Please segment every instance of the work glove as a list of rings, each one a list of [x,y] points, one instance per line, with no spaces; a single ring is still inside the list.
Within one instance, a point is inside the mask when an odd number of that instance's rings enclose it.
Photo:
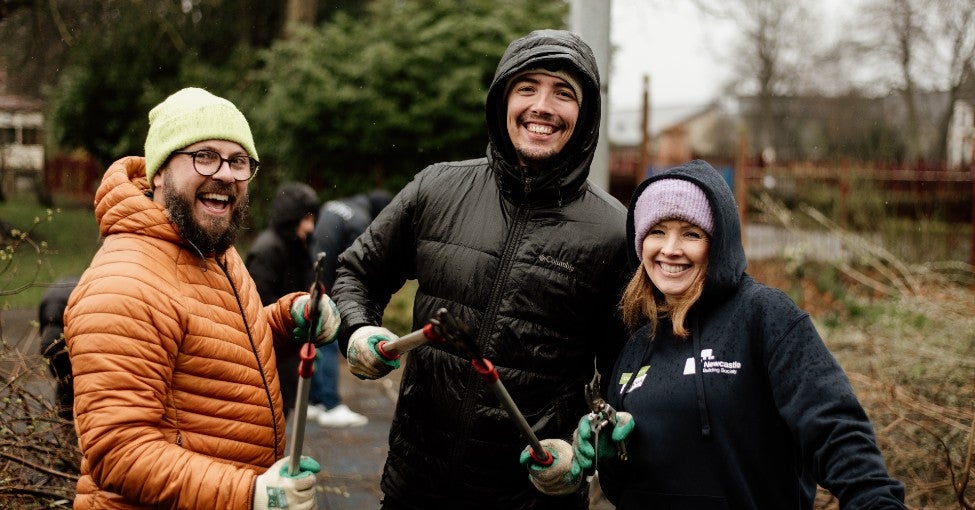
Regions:
[[[609,424],[601,430],[598,436],[598,445],[594,445],[592,425],[588,414],[582,417],[577,428],[573,434],[573,441],[572,445],[575,462],[585,471],[595,467],[600,460],[606,461],[619,455],[619,445],[625,441],[635,427],[635,423],[630,413],[624,412],[616,412],[615,424]]]
[[[548,495],[564,495],[576,492],[579,488],[583,479],[582,474],[583,470],[575,461],[572,446],[564,440],[558,439],[545,439],[540,441],[541,445],[553,456],[553,462],[547,466],[540,465],[533,459],[530,452],[531,446],[527,447],[521,452],[520,463],[528,468],[530,481],[542,493]]]
[[[313,342],[316,347],[321,347],[337,339],[341,321],[337,306],[327,295],[322,294],[319,300],[319,318],[315,325]],[[296,326],[293,332],[295,339],[300,343],[307,341],[308,323],[311,310],[310,303],[310,296],[306,294],[294,299],[290,311]]]
[[[315,491],[315,478],[314,474],[320,471],[320,464],[310,457],[301,456],[299,463],[299,472],[293,476],[288,474],[288,466],[291,457],[286,457],[274,463],[267,471],[256,478],[253,497],[252,510],[286,509],[291,510],[310,510],[316,508]]]
[[[377,379],[400,367],[399,359],[387,359],[380,354],[375,346],[381,341],[393,341],[399,337],[384,327],[370,326],[363,326],[351,333],[347,354],[351,372],[360,379]]]

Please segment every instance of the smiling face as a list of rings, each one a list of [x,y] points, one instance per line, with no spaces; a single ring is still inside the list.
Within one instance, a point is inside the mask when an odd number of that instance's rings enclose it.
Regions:
[[[516,78],[508,93],[506,122],[508,134],[518,156],[520,164],[530,167],[539,167],[554,156],[559,154],[571,137],[579,115],[579,104],[573,88],[561,78],[543,73],[529,73]]]
[[[232,174],[228,164],[222,162],[218,171],[210,176],[200,175],[194,168],[192,155],[173,154],[163,168],[153,176],[153,200],[166,208],[172,221],[185,239],[191,242],[205,254],[219,253],[232,246],[243,223],[248,206],[248,180],[237,181]],[[226,158],[237,155],[248,155],[238,143],[221,140],[207,140],[189,146],[182,150],[189,152],[205,149],[214,151]]]
[[[690,223],[679,220],[664,220],[651,227],[643,241],[641,258],[643,267],[653,284],[665,297],[668,302],[675,301],[692,289],[695,283],[705,277],[710,244],[709,238],[704,230]]]

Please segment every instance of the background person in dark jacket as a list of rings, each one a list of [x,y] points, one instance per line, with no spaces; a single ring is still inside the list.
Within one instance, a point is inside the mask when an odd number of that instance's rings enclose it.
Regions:
[[[307,184],[294,182],[280,184],[274,195],[268,216],[268,226],[258,234],[246,256],[246,266],[255,283],[263,305],[267,305],[292,292],[309,290],[314,276],[312,259],[309,253],[308,241],[314,229],[319,206],[319,201],[316,192]],[[292,349],[276,349],[281,391],[286,414],[290,414],[294,407],[297,391],[297,380],[298,354]]]
[[[56,378],[56,402],[59,407],[58,414],[66,420],[71,420],[73,416],[73,386],[70,360],[63,335],[64,327],[63,315],[67,304],[68,298],[78,282],[79,277],[69,277],[55,282],[46,289],[38,306],[38,319],[40,340],[40,352],[48,361],[49,372]]]
[[[333,294],[344,321],[342,339],[353,373],[372,380],[389,373],[400,361],[383,362],[376,351],[374,342],[396,336],[380,326],[387,301],[409,278],[419,281],[413,311],[415,329],[423,326],[442,306],[467,325],[522,412],[540,437],[570,437],[578,418],[587,408],[583,388],[593,378],[596,360],[607,373],[626,336],[615,310],[626,277],[625,208],[610,195],[586,181],[600,129],[600,81],[592,51],[578,36],[565,31],[542,29],[512,42],[501,58],[485,102],[489,140],[486,158],[435,164],[418,173],[339,259],[340,264]],[[588,509],[587,487],[558,498],[535,491],[518,460],[525,440],[468,362],[448,345],[426,345],[407,354],[382,481],[383,508]]]
[[[606,400],[617,410],[630,413],[636,426],[626,443],[628,460],[621,461],[608,450],[599,455],[599,478],[606,495],[622,510],[652,508],[812,509],[817,483],[835,495],[844,509],[903,509],[904,485],[889,477],[870,423],[841,367],[824,345],[808,314],[799,309],[784,293],[758,283],[746,274],[739,217],[731,190],[717,172],[704,161],[694,161],[645,180],[634,193],[627,221],[628,246],[634,273],[620,306],[628,324],[635,330],[616,365]]]
[[[370,192],[328,201],[321,206],[311,242],[311,252],[314,257],[319,253],[325,253],[325,285],[329,293],[334,285],[338,255],[350,246],[392,198],[385,190],[374,190]],[[334,341],[319,350],[315,369],[311,380],[308,413],[308,417],[324,427],[364,426],[368,421],[367,417],[351,410],[342,401],[339,390],[339,349]]]

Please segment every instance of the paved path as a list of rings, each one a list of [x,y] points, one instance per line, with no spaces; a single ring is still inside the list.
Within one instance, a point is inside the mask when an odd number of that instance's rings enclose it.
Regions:
[[[379,481],[386,456],[388,433],[393,414],[399,383],[399,371],[395,371],[384,379],[377,381],[363,381],[355,378],[344,365],[340,371],[340,390],[345,404],[355,411],[367,416],[370,422],[364,426],[352,428],[325,428],[311,422],[305,425],[305,453],[318,460],[323,469],[319,476],[319,510],[343,510],[378,509],[381,496]]]

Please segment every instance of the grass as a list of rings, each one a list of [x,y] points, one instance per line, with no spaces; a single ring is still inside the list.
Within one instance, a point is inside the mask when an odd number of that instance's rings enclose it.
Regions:
[[[47,285],[61,278],[80,275],[86,268],[99,246],[99,235],[91,203],[69,197],[55,197],[55,208],[49,209],[39,204],[31,195],[18,195],[0,203],[0,220],[19,232],[29,232],[29,241],[18,242],[12,238],[5,239],[10,249],[0,252],[0,308],[5,309],[32,308],[37,306]],[[411,331],[412,300],[416,289],[416,281],[408,281],[400,291],[393,296],[387,309],[384,321],[389,329],[400,335]],[[242,238],[237,249],[244,255],[252,238]]]
[[[32,195],[21,194],[9,197],[4,202],[0,202],[0,220],[9,228],[3,238],[4,249],[0,259],[0,305],[3,309],[36,307],[47,285],[61,278],[80,275],[88,265],[99,244],[99,235],[91,203],[70,197],[54,197],[55,207],[49,208],[39,205]]]

